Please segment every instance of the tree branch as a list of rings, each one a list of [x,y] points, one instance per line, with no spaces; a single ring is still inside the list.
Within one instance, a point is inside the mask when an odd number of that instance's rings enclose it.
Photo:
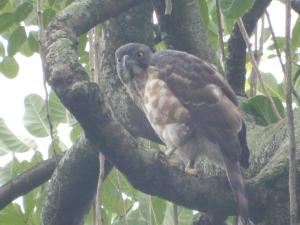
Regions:
[[[226,76],[229,83],[237,95],[241,96],[245,96],[245,79],[246,71],[245,67],[246,57],[246,45],[244,41],[238,26],[236,23],[228,41],[228,50],[227,57],[225,65]],[[271,0],[256,0],[256,1],[250,10],[244,15],[242,19],[246,29],[250,37],[259,19],[262,15],[269,4],[270,4]]]
[[[219,66],[220,71],[222,71],[219,60],[218,60],[216,55],[210,44],[207,33],[200,14],[200,8],[198,0],[172,0],[172,12],[169,16],[165,14],[165,0],[151,0],[153,4],[159,23],[162,38],[166,43],[169,48],[188,52],[197,56],[204,59],[209,62],[215,64]]]
[[[99,160],[98,156],[99,154],[95,146],[91,145],[86,139],[82,138],[67,151],[62,159],[59,163],[50,181],[48,188],[48,193],[46,197],[42,214],[42,224],[47,225],[63,225],[67,224],[72,225],[79,225],[83,220],[84,216],[88,211],[95,194],[99,173]],[[109,173],[112,167],[112,163],[105,163],[105,176]]]
[[[8,204],[12,202],[15,199],[29,192],[35,188],[39,186],[48,180],[49,180],[58,163],[62,157],[62,154],[57,154],[53,158],[43,161],[37,165],[17,176],[7,183],[0,187],[0,209],[4,208]]]

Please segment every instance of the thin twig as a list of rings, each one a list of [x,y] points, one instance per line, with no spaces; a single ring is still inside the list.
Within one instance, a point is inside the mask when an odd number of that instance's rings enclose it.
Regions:
[[[105,173],[105,158],[103,154],[99,153],[99,157],[100,167],[98,181],[96,195],[95,207],[96,223],[98,225],[103,225],[104,223],[104,217],[103,219],[101,204],[102,206],[102,197],[101,192],[104,179]]]
[[[222,16],[220,8],[220,0],[216,0],[216,11],[218,23],[218,37],[220,49],[221,51],[220,50],[221,61],[224,66],[225,60],[225,52],[223,35],[224,29],[223,30]]]
[[[122,210],[122,214],[123,214],[122,216],[124,217],[125,225],[128,225],[127,216],[126,208],[125,206],[125,202],[122,195],[120,180],[120,175],[118,170],[116,170],[116,185],[120,200],[120,202]]]
[[[148,219],[147,223],[148,225],[152,225],[152,196],[150,195],[146,196],[148,197]]]
[[[261,20],[261,24],[260,37],[258,41],[258,30],[256,25],[255,32],[255,46],[254,55],[257,65],[259,66],[261,58],[261,57],[263,54],[264,36],[264,29],[265,25],[264,20],[264,15],[262,15]],[[256,73],[254,68],[252,68],[251,75],[250,91],[250,95],[251,97],[256,95],[257,87],[257,73]]]
[[[43,86],[45,94],[45,100],[46,116],[49,127],[50,136],[51,140],[51,144],[53,149],[53,152],[56,153],[55,140],[54,130],[54,126],[53,126],[50,114],[49,103],[49,94],[47,86],[47,81],[45,63],[45,55],[43,49],[43,44],[45,41],[45,31],[44,24],[42,7],[43,5],[43,0],[37,0],[37,20],[39,28],[38,36],[39,38],[40,57],[42,62],[43,82]]]
[[[89,64],[91,75],[90,73],[91,80],[95,82],[96,81],[95,78],[95,47],[94,49],[95,43],[95,29],[97,28],[92,28],[88,33],[89,52]]]
[[[265,35],[264,37],[265,21],[264,13],[261,18],[261,28],[260,33],[259,46],[257,55],[257,59],[258,63],[259,63],[264,52],[263,53],[264,41]]]
[[[285,50],[286,64],[285,71],[286,77],[285,75],[286,81],[286,102],[287,116],[289,139],[289,186],[290,208],[290,225],[297,225],[297,207],[296,184],[296,147],[295,136],[294,117],[292,103],[292,88],[291,63],[291,45],[290,41],[291,37],[291,4],[290,0],[286,0],[286,8],[285,41]]]
[[[178,206],[176,204],[172,204],[173,206],[173,213],[174,221],[174,225],[179,225],[179,221],[178,210]]]
[[[265,12],[267,19],[271,34],[273,42],[276,52],[278,59],[282,68],[283,73],[285,73],[284,70],[285,70],[284,65],[282,58],[281,53],[278,46],[276,39],[275,33],[271,22],[270,16],[267,10],[265,10]]]
[[[100,49],[101,37],[100,27],[96,25],[96,27],[92,29],[89,33],[89,44],[90,48],[89,55],[89,62],[91,74],[91,80],[94,82],[98,83],[99,79],[99,72],[101,69],[101,50],[103,49]],[[105,156],[101,153],[99,153],[99,159],[100,165],[98,181],[96,195],[95,204],[96,204],[95,208],[96,222],[97,225],[103,225],[104,223],[103,213],[101,208],[102,204],[102,197],[101,193],[103,181],[104,180],[105,168]]]
[[[247,33],[242,20],[240,17],[237,22],[245,42],[248,49],[249,53],[253,68],[257,74],[262,90],[265,95],[269,100],[271,104],[271,108],[275,115],[277,119],[278,120],[282,119],[271,96],[269,94],[264,85],[260,71],[257,64],[253,53],[251,50],[251,45],[250,40]]]
[[[253,68],[251,71],[250,78],[250,97],[252,97],[256,95],[257,83],[257,75]],[[254,44],[255,51],[255,55],[257,55],[258,43],[257,45],[258,39],[257,41],[258,37],[257,39],[258,34],[257,25],[254,30],[255,35]]]

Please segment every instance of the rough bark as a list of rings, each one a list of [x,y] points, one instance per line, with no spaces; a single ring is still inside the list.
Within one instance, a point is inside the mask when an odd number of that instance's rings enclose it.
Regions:
[[[236,23],[228,41],[228,51],[226,60],[225,65],[225,69],[226,77],[229,83],[237,95],[241,96],[245,96],[245,87],[246,71],[245,67],[246,57],[246,45],[244,41],[238,26]],[[257,0],[252,7],[242,18],[246,29],[250,37],[258,21],[271,1],[272,0]]]
[[[199,0],[173,0],[172,3],[173,6],[171,15],[165,15],[165,0],[152,0],[158,19],[162,38],[165,42],[169,48],[188,52],[206,60],[211,63],[218,65],[220,64],[213,49],[212,48],[208,38],[207,30],[206,30],[201,17],[200,12]]]
[[[117,77],[114,54],[115,50],[122,45],[131,42],[137,42],[146,44],[149,46],[153,46],[153,25],[151,21],[152,15],[152,8],[149,2],[129,10],[129,11],[122,14],[105,22],[102,26],[104,34],[101,71],[99,77],[99,82],[101,90],[104,95],[106,100],[112,109],[116,118],[132,135],[142,137],[147,137],[147,138],[155,141],[159,141],[159,139],[148,122],[144,114],[133,102],[126,92],[124,87]]]
[[[72,146],[72,148],[67,151],[63,158],[59,163],[52,177],[48,187],[48,193],[44,205],[42,216],[42,224],[47,225],[64,225],[68,224],[73,225],[81,224],[85,215],[88,211],[96,191],[97,182],[99,173],[99,162],[98,157],[99,153],[95,147],[89,143],[86,139],[82,138],[79,142]],[[110,163],[106,163],[106,167],[105,169],[107,175],[112,167]]]

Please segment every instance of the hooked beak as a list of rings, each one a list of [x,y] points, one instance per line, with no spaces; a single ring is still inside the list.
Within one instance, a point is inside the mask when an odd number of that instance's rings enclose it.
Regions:
[[[129,60],[129,56],[128,55],[124,55],[122,59],[122,64],[123,68],[128,68],[129,64],[128,65]]]

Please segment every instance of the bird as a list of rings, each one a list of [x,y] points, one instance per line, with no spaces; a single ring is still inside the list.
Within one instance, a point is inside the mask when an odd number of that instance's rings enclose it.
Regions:
[[[115,53],[117,74],[129,95],[135,103],[145,114],[152,127],[167,148],[167,155],[171,155],[175,151],[183,158],[187,159],[188,163],[185,169],[187,173],[194,171],[195,163],[198,158],[203,157],[224,168],[236,200],[238,216],[243,225],[250,224],[247,198],[245,193],[244,182],[240,166],[247,168],[249,164],[249,150],[246,138],[246,127],[238,108],[238,99],[231,87],[218,71],[215,66],[189,53],[173,50],[164,50],[153,52],[149,46],[139,43],[128,43],[118,48]]]

